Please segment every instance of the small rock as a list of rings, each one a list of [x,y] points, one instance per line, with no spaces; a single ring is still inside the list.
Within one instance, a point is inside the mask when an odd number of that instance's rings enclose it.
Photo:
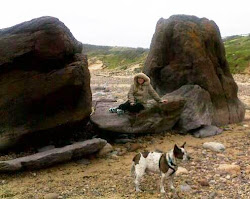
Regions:
[[[225,150],[225,146],[223,144],[216,142],[206,142],[203,144],[203,148],[213,150],[211,151],[219,152],[223,152]]]
[[[209,186],[209,184],[207,180],[205,179],[203,179],[199,181],[200,185],[203,186]]]
[[[116,160],[120,158],[115,154],[113,154],[109,157],[112,157],[110,158]]]
[[[81,159],[76,162],[76,163],[84,165],[89,165],[91,163],[90,160],[86,159]]]
[[[213,199],[218,195],[217,192],[212,192],[210,193],[208,198],[211,199]]]
[[[112,151],[113,151],[113,148],[111,144],[107,143],[98,153],[98,157],[104,157],[105,156]]]
[[[46,194],[44,197],[44,199],[58,199],[59,197],[59,195],[55,193],[48,193],[50,194]]]
[[[229,180],[231,178],[230,175],[227,175],[226,178],[227,179]]]
[[[2,184],[6,184],[6,180],[1,180],[1,184],[4,185]]]
[[[125,144],[129,142],[135,142],[131,139],[125,138],[121,139],[116,139],[113,141],[117,144]]]
[[[209,184],[216,184],[216,181],[215,180],[211,180],[210,179]]]
[[[240,171],[240,167],[239,165],[235,165],[231,164],[232,165],[228,164],[220,164],[218,168],[219,171],[222,171],[233,174],[240,174],[241,170]]]
[[[192,188],[187,184],[182,184],[184,185],[180,185],[180,190],[183,192],[188,192],[192,190]]]
[[[188,174],[188,170],[187,169],[182,167],[178,167],[177,171],[176,172],[176,176],[178,176],[184,174]]]
[[[49,146],[45,146],[43,147],[38,149],[38,152],[42,152],[53,149],[56,147],[53,145],[47,145]]]
[[[133,145],[132,143],[128,149],[128,151],[133,152],[143,147],[142,146],[142,145],[137,143],[133,143]]]

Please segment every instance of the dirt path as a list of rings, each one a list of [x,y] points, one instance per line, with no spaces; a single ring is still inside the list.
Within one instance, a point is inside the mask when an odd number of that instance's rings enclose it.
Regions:
[[[184,136],[180,135],[175,135],[170,132],[162,134],[137,138],[136,143],[140,145],[142,150],[153,150],[158,149],[166,151],[172,148],[175,143],[182,144],[185,140],[187,143],[187,149],[193,158],[191,162],[181,165],[188,170],[188,173],[176,177],[174,184],[177,187],[184,184],[188,184],[192,189],[188,192],[182,192],[178,190],[179,198],[226,198],[245,199],[250,198],[250,174],[246,172],[250,159],[250,113],[248,110],[245,119],[241,124],[228,125],[228,130],[217,136],[203,139],[195,138],[189,135]],[[113,199],[126,198],[172,198],[172,194],[168,189],[166,197],[159,194],[159,177],[156,175],[146,176],[142,183],[143,193],[134,193],[133,180],[130,176],[130,172],[131,160],[137,152],[127,152],[123,155],[97,159],[90,157],[90,164],[86,165],[77,161],[68,163],[37,171],[28,171],[20,173],[0,175],[0,198],[27,199],[38,198],[42,198],[49,193],[57,193],[62,199],[107,198]],[[111,93],[115,93],[115,84],[120,83],[125,85],[129,85],[131,81],[131,77],[126,78],[116,77],[103,77],[92,75],[92,87],[101,86],[105,84],[109,88]],[[226,151],[222,153],[216,153],[202,149],[202,144],[207,141],[217,141],[223,143],[226,147]],[[236,164],[240,166],[241,170],[240,174],[234,175],[218,172],[217,167],[222,163],[229,164]],[[250,106],[250,83],[245,83],[243,87],[240,85],[239,91],[240,97],[244,102]],[[113,144],[115,151],[125,150],[127,145],[123,145]],[[128,86],[120,87],[121,96],[125,98]],[[202,186],[200,182],[202,180],[208,182],[209,186]]]

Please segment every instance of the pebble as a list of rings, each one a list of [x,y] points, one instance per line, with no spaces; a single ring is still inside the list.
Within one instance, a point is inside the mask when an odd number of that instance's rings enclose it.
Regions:
[[[59,197],[59,195],[55,193],[49,193],[45,195],[44,198],[45,199],[58,199]]]
[[[205,179],[203,179],[199,181],[200,185],[203,186],[209,186],[209,184],[207,180]]]
[[[211,151],[218,152],[223,152],[225,150],[225,146],[222,144],[218,142],[206,142],[203,144],[203,148],[213,150]]]
[[[188,170],[187,169],[182,167],[178,167],[177,171],[176,172],[176,176],[178,176],[184,174],[188,174]]]
[[[187,184],[184,184],[180,185],[180,190],[183,192],[188,192],[192,190],[192,188]]]
[[[133,145],[132,143],[128,149],[128,151],[133,152],[141,148],[142,146],[142,145],[137,143],[133,143]]]
[[[228,173],[235,174],[240,174],[240,167],[239,165],[229,164],[220,164],[218,168],[218,170],[223,172],[223,171]]]
[[[107,143],[98,153],[98,155],[97,153],[98,157],[104,157],[105,156],[112,151],[113,151],[113,148],[111,144]]]
[[[86,159],[79,159],[81,160],[77,160],[76,163],[84,165],[89,165],[91,163],[90,160]]]

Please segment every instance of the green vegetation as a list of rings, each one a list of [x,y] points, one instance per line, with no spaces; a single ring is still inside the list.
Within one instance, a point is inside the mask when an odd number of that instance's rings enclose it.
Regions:
[[[143,65],[146,59],[149,49],[139,48],[118,47],[102,46],[98,46],[86,44],[83,44],[83,52],[88,55],[88,59],[91,60],[101,60],[105,66],[109,69],[119,68],[120,69],[126,69],[131,65],[139,64]]]
[[[224,39],[224,43],[226,52],[226,57],[229,64],[230,69],[231,73],[235,74],[236,73],[242,73],[246,72],[246,68],[250,68],[250,34],[247,36],[238,36],[240,35],[232,36],[228,37]]]
[[[101,60],[105,66],[109,69],[125,69],[129,68],[129,66],[137,64],[143,65],[144,64],[149,51],[149,49],[139,48],[118,47],[104,46],[98,46],[86,44],[83,44],[83,52],[88,55],[88,59],[94,61]],[[235,74],[236,73],[242,73],[246,72],[246,69],[250,68],[250,34],[247,36],[243,36],[237,35],[231,36],[224,38],[224,42],[226,53],[226,57],[228,61],[231,73]]]

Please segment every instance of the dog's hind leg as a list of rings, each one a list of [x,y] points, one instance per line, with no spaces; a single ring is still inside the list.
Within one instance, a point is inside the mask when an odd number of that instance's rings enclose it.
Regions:
[[[139,189],[140,183],[140,181],[143,176],[145,172],[145,168],[146,169],[144,166],[140,165],[135,165],[135,182],[134,180],[136,192],[142,192],[140,188]]]

